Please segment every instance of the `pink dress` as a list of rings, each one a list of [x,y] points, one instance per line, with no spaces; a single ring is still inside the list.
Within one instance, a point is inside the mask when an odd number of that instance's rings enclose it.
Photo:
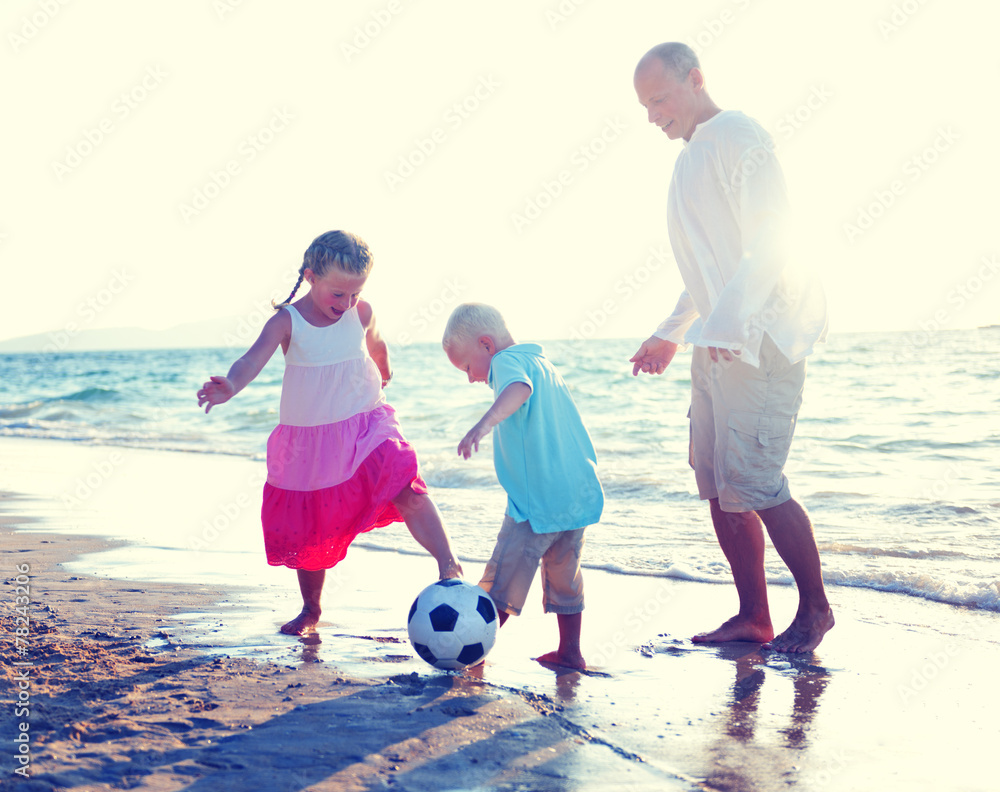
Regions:
[[[306,570],[329,569],[343,559],[351,542],[361,533],[403,519],[391,500],[408,486],[418,493],[426,493],[426,485],[419,476],[416,453],[403,437],[392,407],[386,403],[381,387],[381,374],[369,354],[356,306],[334,324],[323,328],[310,325],[292,305],[287,307],[293,324],[285,364],[278,425],[267,442],[267,480],[263,493],[262,522],[268,564]]]

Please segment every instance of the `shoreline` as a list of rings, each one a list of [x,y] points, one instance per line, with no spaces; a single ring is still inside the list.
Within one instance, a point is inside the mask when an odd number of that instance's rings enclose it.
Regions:
[[[468,676],[398,674],[381,681],[348,677],[319,659],[296,666],[228,657],[209,657],[187,645],[150,650],[167,615],[210,607],[224,593],[207,587],[146,584],[140,589],[120,581],[65,574],[61,564],[75,556],[108,546],[99,538],[36,533],[37,546],[17,552],[18,564],[29,564],[32,596],[26,665],[3,664],[10,692],[26,674],[29,688],[21,706],[31,714],[16,721],[28,724],[29,763],[5,762],[4,776],[24,768],[23,789],[114,789],[127,781],[129,788],[181,789],[222,788],[298,789],[307,779],[311,789],[365,789],[407,776],[407,788],[434,789],[448,776],[462,786],[478,773],[485,778],[504,773],[542,789],[549,774],[520,763],[527,754],[554,752],[603,751],[599,743],[589,745],[553,717],[560,707],[544,697],[528,700]],[[450,755],[470,745],[477,745],[476,756],[457,763]],[[5,634],[11,634],[13,617],[8,601],[0,613]],[[609,765],[605,782],[610,784],[615,755],[593,759],[592,765]],[[612,774],[637,774],[642,768],[617,767]],[[9,692],[2,703],[5,713],[15,711]],[[516,737],[492,739],[494,735],[516,729]],[[299,779],[290,785],[282,778],[289,772]],[[272,779],[258,787],[248,777]],[[322,768],[315,769],[316,755],[322,756]]]
[[[332,577],[316,641],[280,636],[276,627],[299,607],[290,570],[265,569],[255,553],[228,543],[257,518],[248,507],[216,543],[197,552],[209,562],[163,544],[165,533],[184,534],[247,483],[244,462],[123,449],[118,472],[91,495],[87,513],[72,512],[56,496],[108,449],[53,449],[52,444],[2,441],[5,488],[28,494],[0,499],[0,528],[7,594],[0,612],[6,636],[16,629],[14,571],[20,563],[31,567],[30,778],[16,781],[25,790],[185,789],[338,790],[549,790],[778,789],[995,788],[996,774],[990,763],[999,693],[994,682],[996,615],[864,590],[836,590],[837,626],[814,654],[800,657],[769,652],[754,644],[695,645],[686,637],[727,616],[735,596],[728,586],[588,571],[583,645],[591,672],[556,674],[529,659],[554,647],[555,619],[540,613],[536,584],[523,615],[507,623],[484,667],[457,676],[438,672],[416,658],[405,638],[405,610],[430,573],[434,561],[354,547]],[[3,733],[13,736],[24,719],[11,718],[18,680],[8,651],[3,666],[8,692],[0,703]],[[794,612],[794,590],[777,586],[771,593],[776,626]],[[226,566],[246,555],[255,558],[252,575]],[[186,497],[162,499],[162,481],[172,482]],[[139,515],[141,534],[126,540]],[[469,565],[466,578],[475,580],[479,565]]]

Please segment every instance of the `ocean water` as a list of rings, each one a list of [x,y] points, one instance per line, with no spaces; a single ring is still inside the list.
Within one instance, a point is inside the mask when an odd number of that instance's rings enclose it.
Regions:
[[[805,399],[786,471],[795,496],[812,515],[828,585],[868,588],[893,596],[917,597],[955,607],[1000,611],[1000,328],[925,333],[837,334],[810,359]],[[687,462],[689,355],[679,354],[666,376],[632,378],[629,360],[639,340],[543,341],[546,353],[567,380],[597,448],[607,505],[601,523],[589,530],[584,565],[625,574],[730,584],[730,572],[715,541],[706,505],[699,501]],[[206,415],[197,408],[195,391],[210,374],[223,374],[242,350],[234,348],[0,355],[0,436],[48,438],[76,444],[128,446],[193,454],[229,454],[263,462],[267,436],[276,421],[283,362],[278,354],[243,393]],[[489,441],[471,461],[457,457],[456,444],[493,400],[489,388],[470,384],[450,365],[437,344],[418,344],[391,349],[395,376],[386,393],[420,458],[422,469],[461,557],[478,562],[488,559],[506,500],[494,475]],[[401,533],[373,531],[357,540],[366,546],[403,553],[422,552]],[[771,583],[792,585],[789,573],[771,550],[766,570]]]

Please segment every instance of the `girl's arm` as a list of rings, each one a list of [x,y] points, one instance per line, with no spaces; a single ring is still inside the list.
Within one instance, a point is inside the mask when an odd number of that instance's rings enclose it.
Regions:
[[[286,311],[280,311],[266,322],[259,337],[245,354],[233,363],[226,377],[212,376],[197,393],[199,406],[205,405],[205,413],[209,412],[212,406],[226,402],[239,392],[255,378],[270,359],[279,345],[286,345],[290,337],[291,321]]]
[[[371,305],[364,301],[359,301],[358,306],[359,319],[366,330],[366,342],[369,354],[380,371],[382,378],[382,387],[386,386],[392,378],[392,374],[387,345],[377,328],[373,311]]]
[[[467,433],[458,446],[458,454],[467,459],[471,456],[473,449],[478,451],[479,441],[497,425],[510,416],[526,402],[532,391],[530,386],[523,382],[514,382],[507,386],[489,409],[476,425]]]

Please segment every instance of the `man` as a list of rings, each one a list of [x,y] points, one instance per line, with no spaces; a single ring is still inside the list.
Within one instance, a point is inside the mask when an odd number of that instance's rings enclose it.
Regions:
[[[805,358],[826,334],[826,303],[819,283],[789,266],[783,246],[787,212],[786,190],[771,138],[759,124],[738,111],[722,111],[709,96],[696,54],[683,43],[666,43],[653,48],[638,62],[633,85],[649,117],[671,140],[682,139],[684,147],[676,162],[668,193],[668,231],[685,288],[673,312],[631,359],[634,373],[663,374],[680,344],[693,343],[690,458],[701,498],[709,501],[717,539],[731,567],[739,596],[739,613],[714,630],[694,637],[695,642],[755,641],[785,652],[812,652],[835,622],[824,589],[819,555],[808,514],[791,496],[783,471],[804,387]],[[799,606],[791,626],[775,638],[769,612],[764,567],[764,538],[761,520],[798,587]]]

